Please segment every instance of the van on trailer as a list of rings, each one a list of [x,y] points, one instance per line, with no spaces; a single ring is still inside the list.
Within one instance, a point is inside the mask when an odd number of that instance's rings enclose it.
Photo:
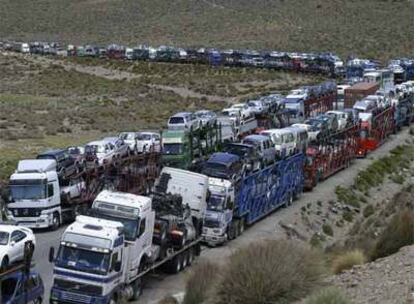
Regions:
[[[269,137],[274,145],[276,150],[276,155],[280,158],[284,158],[293,154],[295,150],[296,146],[293,131],[286,128],[281,129],[272,129],[263,131],[259,134],[264,135]]]

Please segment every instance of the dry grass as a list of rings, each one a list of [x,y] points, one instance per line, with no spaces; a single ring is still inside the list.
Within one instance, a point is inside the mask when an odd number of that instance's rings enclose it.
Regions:
[[[336,288],[330,287],[328,287],[317,292],[305,300],[305,304],[350,304],[351,302],[343,295],[341,291]]]
[[[345,56],[354,53],[362,55],[385,58],[400,55],[412,55],[414,51],[412,21],[413,2],[408,0],[383,1],[371,0],[360,1],[332,0],[328,1],[312,0],[271,1],[261,0],[209,0],[201,1],[129,0],[119,1],[115,0],[95,1],[44,0],[40,1],[20,0],[22,1],[1,1],[0,6],[0,37],[16,39],[41,40],[55,40],[76,43],[138,43],[207,46],[242,48],[276,49],[298,51],[335,51]]]
[[[364,254],[361,250],[354,250],[350,251],[339,254],[333,259],[332,264],[332,269],[335,274],[341,273],[345,270],[351,269],[353,266],[358,265],[364,264],[367,260]]]
[[[217,282],[220,271],[220,269],[217,265],[207,261],[204,261],[197,265],[192,271],[188,278],[185,291],[185,295],[184,299],[183,304],[199,304],[204,302],[211,294],[212,289],[216,287]]]
[[[414,244],[414,209],[405,209],[396,214],[391,220],[380,236],[373,251],[372,255],[372,259],[375,259],[387,256],[397,252],[400,248],[406,246]]]
[[[214,303],[219,304],[236,304],[283,303],[301,299],[321,284],[321,280],[324,274],[324,269],[320,254],[295,243],[283,241],[266,241],[268,242],[255,244],[243,249],[236,251],[229,259],[228,268],[223,270],[222,278],[217,287],[216,294],[217,298]]]

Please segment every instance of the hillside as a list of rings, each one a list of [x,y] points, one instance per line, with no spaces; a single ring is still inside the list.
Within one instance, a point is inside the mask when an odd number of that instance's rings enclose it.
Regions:
[[[198,45],[239,48],[245,47],[263,49],[267,48],[296,51],[334,51],[344,56],[354,53],[361,56],[371,56],[384,59],[395,56],[414,54],[414,24],[412,20],[414,1],[404,0],[366,0],[362,1],[334,0],[236,0],[179,0],[175,1],[155,0],[41,0],[37,1],[25,0],[18,1],[0,0],[0,39],[43,40],[51,40],[76,43],[106,43],[114,42],[130,44],[143,43],[155,44]]]

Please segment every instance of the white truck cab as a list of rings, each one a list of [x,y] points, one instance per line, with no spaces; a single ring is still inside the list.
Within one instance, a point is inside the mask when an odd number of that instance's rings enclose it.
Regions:
[[[21,225],[33,228],[43,228],[59,226],[61,219],[60,189],[56,167],[56,161],[49,159],[36,159],[32,160],[25,160],[19,161],[17,169],[10,177],[10,202],[7,207],[9,219],[14,221]]]
[[[207,204],[207,210],[204,219],[202,238],[204,242],[211,246],[214,246],[225,243],[228,239],[229,228],[232,222],[233,216],[233,209],[235,201],[235,190],[233,185],[230,181],[222,179],[209,177],[209,187],[210,195]]]

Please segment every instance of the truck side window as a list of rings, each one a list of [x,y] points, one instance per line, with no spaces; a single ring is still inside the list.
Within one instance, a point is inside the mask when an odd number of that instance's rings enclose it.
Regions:
[[[53,184],[49,183],[51,184],[48,184],[48,189],[47,187],[48,191],[47,190],[48,194],[47,192],[48,196],[48,197],[52,197],[54,195],[54,191]]]
[[[116,253],[113,253],[112,257],[111,266],[111,270],[115,270],[115,266],[118,260],[118,252],[114,252]]]
[[[145,231],[146,223],[146,219],[144,219],[146,218],[142,219],[140,223],[138,237],[141,237],[142,235]]]

